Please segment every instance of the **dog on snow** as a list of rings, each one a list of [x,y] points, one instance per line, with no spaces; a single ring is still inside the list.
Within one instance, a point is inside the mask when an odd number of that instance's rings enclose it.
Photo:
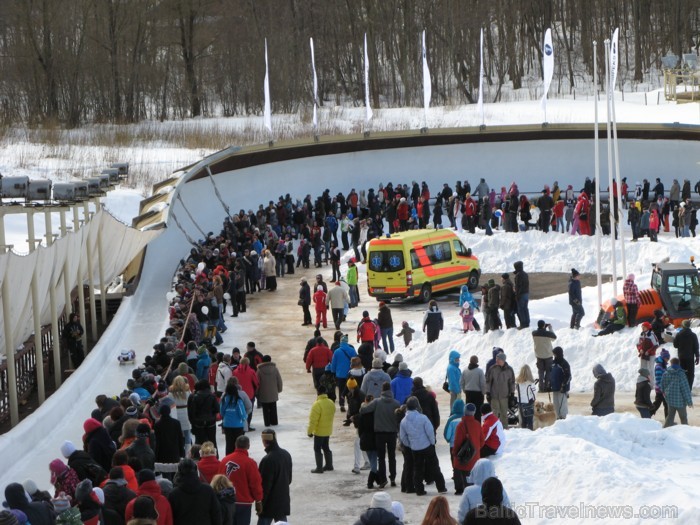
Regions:
[[[533,429],[544,428],[553,425],[556,420],[556,415],[553,403],[545,403],[541,401],[537,401],[535,404],[534,421]]]

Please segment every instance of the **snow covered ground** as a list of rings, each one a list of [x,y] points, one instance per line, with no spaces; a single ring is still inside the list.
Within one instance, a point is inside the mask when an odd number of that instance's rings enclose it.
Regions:
[[[540,431],[509,430],[506,454],[496,461],[496,469],[524,523],[645,523],[645,512],[656,523],[698,523],[700,511],[695,495],[700,463],[700,431],[695,427],[676,427],[662,431],[659,421],[641,420],[634,414],[618,414],[604,418],[576,415]],[[165,294],[169,288],[174,263],[189,249],[181,234],[170,227],[150,247],[138,294],[125,300],[101,342],[59,392],[10,433],[0,437],[0,488],[12,481],[34,478],[42,488],[48,488],[48,462],[58,456],[62,439],[80,440],[82,423],[92,408],[95,394],[120,392],[131,371],[117,364],[116,357],[122,348],[136,348],[141,359],[166,327]],[[336,472],[319,479],[308,474],[312,461],[311,446],[305,434],[306,413],[313,398],[296,354],[308,335],[300,335],[295,282],[284,280],[273,307],[282,321],[284,346],[270,346],[272,352],[296,352],[282,370],[288,383],[280,403],[280,443],[292,453],[295,462],[291,523],[352,523],[372,498],[359,477],[351,475],[350,430],[341,426],[338,415],[332,445],[336,454]],[[591,325],[598,309],[596,287],[584,288],[585,327],[579,332],[567,329],[570,310],[565,295],[530,302],[531,318],[551,321],[574,372],[573,391],[591,392],[593,379],[590,369],[598,361],[615,376],[619,390],[632,391],[638,367],[634,345],[638,331],[629,329],[605,338],[593,338]],[[415,304],[393,306],[395,324],[407,319],[417,329],[412,347],[401,351],[415,373],[440,390],[450,349],[456,349],[466,357],[475,353],[484,364],[495,345],[503,348],[516,371],[524,362],[533,363],[531,335],[525,331],[461,334],[454,300],[449,297],[440,300],[447,326],[437,343],[427,345],[419,327],[425,307]],[[464,241],[480,259],[483,270],[496,273],[512,270],[512,262],[522,260],[527,271],[568,272],[573,266],[581,272],[595,272],[594,239],[536,232],[509,234],[498,232],[492,237],[463,234]],[[651,263],[667,257],[674,261],[687,261],[690,255],[700,254],[700,239],[676,239],[665,233],[655,245],[646,240],[627,244],[627,271],[636,273],[641,288],[647,286]],[[619,121],[699,122],[692,105],[648,107],[630,102],[617,105]],[[272,336],[272,324],[253,309],[247,323],[231,323],[223,349]],[[539,122],[535,103],[487,106],[487,123]],[[591,104],[556,102],[549,103],[549,122],[591,121]],[[128,223],[138,208],[139,193],[120,190],[111,193],[105,205],[117,217]],[[475,125],[474,107],[461,109],[433,108],[430,115],[445,125]],[[420,523],[429,500],[400,494],[397,488],[389,492],[406,506],[408,524]],[[403,113],[403,124],[419,127],[421,113],[414,110],[382,110],[380,116]],[[438,448],[443,473],[450,478],[448,449],[440,438]],[[7,149],[1,155],[0,170],[5,173],[16,161]],[[7,229],[21,243],[27,234],[22,222]],[[447,399],[441,391],[438,395],[443,419],[448,415]],[[252,456],[259,460],[263,453],[257,439],[253,439]],[[311,502],[308,494],[325,498],[323,507]],[[362,306],[374,311],[375,303],[364,297]],[[451,507],[455,513],[459,498],[449,495]],[[162,161],[172,160],[174,153],[164,149]],[[633,514],[627,518],[611,519],[616,512]],[[603,297],[612,295],[612,285],[605,284]],[[609,239],[603,239],[603,253],[610,253]],[[460,113],[453,123],[446,116]],[[349,327],[359,314],[353,310]],[[611,273],[609,265],[603,265],[603,273]],[[42,221],[37,218],[37,237]],[[199,159],[200,152],[189,153]]]

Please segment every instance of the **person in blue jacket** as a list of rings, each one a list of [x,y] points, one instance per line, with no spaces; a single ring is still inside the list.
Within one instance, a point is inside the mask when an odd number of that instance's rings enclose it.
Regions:
[[[448,384],[448,388],[450,395],[450,408],[454,405],[455,400],[461,398],[461,389],[460,387],[461,371],[459,367],[461,355],[456,350],[452,350],[449,355],[449,363],[447,367],[446,377]]]
[[[460,292],[459,303],[460,308],[466,303],[470,305],[473,311],[475,312],[480,310],[476,301],[473,297],[469,290],[467,285],[462,285]],[[475,317],[471,323],[473,324],[475,330],[479,332],[480,327]]]
[[[209,380],[209,371],[211,364],[211,358],[207,349],[206,346],[201,346],[198,350],[198,357],[196,369],[196,373],[197,379],[201,380],[204,379]]]
[[[398,366],[398,371],[391,383],[391,389],[395,399],[401,404],[404,404],[406,400],[411,394],[413,387],[412,371],[408,367],[408,363],[401,361]]]
[[[357,356],[354,347],[349,344],[347,334],[343,334],[339,347],[334,351],[332,360],[330,364],[330,371],[335,374],[338,391],[338,398],[341,412],[345,412],[345,398],[347,391],[346,384],[351,366],[351,358]]]

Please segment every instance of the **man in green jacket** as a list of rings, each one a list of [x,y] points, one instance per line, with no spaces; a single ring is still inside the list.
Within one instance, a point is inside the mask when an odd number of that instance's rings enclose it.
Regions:
[[[319,386],[317,390],[318,396],[311,408],[307,432],[308,436],[314,438],[314,449],[316,464],[316,469],[312,470],[311,473],[321,474],[325,471],[333,471],[332,453],[329,447],[329,440],[332,433],[335,410],[335,403],[328,398],[325,386]]]
[[[348,269],[346,273],[346,281],[349,287],[349,296],[350,300],[349,307],[352,308],[357,307],[360,301],[359,297],[358,278],[358,270],[356,266],[356,258],[351,258],[348,263]]]
[[[594,334],[594,337],[610,334],[623,329],[627,324],[627,317],[624,305],[623,305],[615,298],[611,298],[610,303],[614,308],[613,312],[611,312],[611,317],[608,321],[608,323],[598,334]]]

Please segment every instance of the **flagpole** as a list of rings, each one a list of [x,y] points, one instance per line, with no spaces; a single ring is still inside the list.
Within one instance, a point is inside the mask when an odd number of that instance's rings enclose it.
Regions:
[[[541,101],[544,114],[544,125],[547,125],[547,97],[553,75],[553,62],[554,58],[553,53],[553,48],[551,34],[551,28],[548,28],[545,32],[543,42],[542,52],[543,84],[543,96]]]
[[[369,63],[368,56],[367,39],[367,35],[365,32],[364,37],[364,69],[365,91],[366,116],[365,131],[363,135],[368,136],[370,132],[369,128],[369,124],[371,119],[373,115],[370,103],[369,80]]]
[[[598,85],[597,54],[597,42],[593,40],[593,58],[594,62],[593,66],[594,82],[594,106],[595,110],[594,133],[594,165],[595,181],[595,199],[596,215],[595,219],[596,229],[596,256],[597,282],[598,304],[602,305],[602,279],[601,256],[601,245],[600,208],[600,181],[599,158],[599,134],[598,99],[597,95]]]
[[[485,126],[484,108],[483,99],[483,79],[484,75],[483,52],[483,28],[481,28],[480,37],[480,69],[479,84],[478,109],[481,115],[481,127],[484,128]]]
[[[422,38],[423,83],[424,120],[424,128],[420,131],[427,132],[428,126],[428,110],[432,93],[430,73],[427,60],[426,33],[423,29]]]
[[[612,229],[615,225],[612,193],[613,185],[612,145],[611,114],[610,89],[610,62],[609,58],[610,52],[610,38],[604,41],[605,47],[606,77],[607,121],[606,125],[607,131],[607,150],[609,193],[609,213],[611,229],[611,256],[612,268],[613,290],[614,296],[617,296],[617,262],[615,236]]]
[[[315,65],[315,58],[313,38],[310,38],[310,45],[311,61],[313,77],[313,120],[314,138],[317,142],[319,137],[318,128],[317,105],[318,95],[317,91],[318,87],[317,75]]]
[[[264,93],[264,127],[268,130],[269,140],[269,146],[273,145],[272,127],[271,120],[271,106],[270,102],[269,79],[268,57],[267,44],[267,40],[266,37],[264,41],[265,61]]]
[[[615,177],[617,189],[617,222],[619,230],[619,237],[621,252],[622,275],[624,279],[627,274],[626,264],[625,241],[624,231],[626,221],[623,220],[622,192],[620,172],[619,151],[618,147],[616,115],[614,92],[616,82],[617,70],[619,63],[618,29],[616,28],[613,34],[611,53],[611,70],[612,74],[611,91],[612,127],[614,152],[615,166]]]

